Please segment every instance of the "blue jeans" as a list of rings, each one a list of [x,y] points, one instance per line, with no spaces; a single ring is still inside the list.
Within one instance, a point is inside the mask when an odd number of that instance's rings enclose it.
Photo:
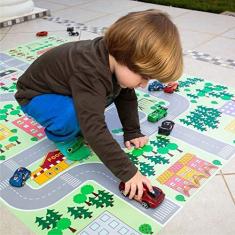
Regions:
[[[73,140],[75,138],[80,134],[80,128],[75,109],[74,104],[72,97],[55,94],[45,94],[34,97],[28,104],[20,106],[24,113],[31,117],[35,120],[41,125],[45,128],[45,133],[49,139],[55,142],[61,142]]]

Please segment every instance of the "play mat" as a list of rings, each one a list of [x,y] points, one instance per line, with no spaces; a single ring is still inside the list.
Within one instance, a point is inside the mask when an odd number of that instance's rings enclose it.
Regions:
[[[179,82],[179,90],[173,94],[168,94],[161,91],[151,92],[144,90],[137,90],[139,114],[142,132],[150,137],[149,143],[142,148],[138,149],[125,150],[128,156],[141,172],[151,180],[152,184],[162,189],[166,195],[165,200],[157,209],[145,209],[140,203],[126,198],[120,193],[118,188],[119,182],[92,151],[88,158],[79,162],[68,161],[52,142],[46,138],[43,128],[33,120],[25,116],[14,99],[17,79],[37,57],[52,48],[67,41],[60,38],[50,36],[0,53],[0,168],[0,203],[6,207],[18,218],[36,234],[64,235],[69,234],[94,235],[119,234],[123,235],[146,234],[157,234],[184,206],[222,167],[230,161],[235,153],[235,89],[207,81],[200,77],[194,76],[183,76]],[[168,107],[168,113],[166,119],[175,121],[174,128],[170,136],[157,135],[158,128],[162,120],[156,123],[147,122],[147,115],[155,109],[158,104]],[[123,133],[114,104],[107,108],[105,115],[108,127],[114,138],[123,147]],[[16,169],[21,166],[27,167],[32,173],[31,177],[22,188],[15,188],[9,185],[9,179]]]

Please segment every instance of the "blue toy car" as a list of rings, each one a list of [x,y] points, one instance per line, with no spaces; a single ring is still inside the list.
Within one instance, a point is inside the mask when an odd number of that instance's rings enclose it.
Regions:
[[[158,91],[163,90],[165,86],[161,83],[157,81],[153,81],[155,82],[150,83],[148,87],[148,91]]]
[[[16,187],[20,187],[24,186],[25,183],[28,178],[29,180],[31,173],[31,171],[30,171],[24,167],[19,167],[14,173],[12,177],[11,177],[9,181],[10,185]]]

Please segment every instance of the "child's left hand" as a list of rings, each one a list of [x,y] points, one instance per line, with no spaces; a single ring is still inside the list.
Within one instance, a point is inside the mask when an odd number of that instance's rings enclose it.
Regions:
[[[147,145],[148,140],[148,137],[147,136],[143,136],[143,137],[136,138],[129,141],[126,141],[125,144],[126,148],[128,148],[130,150],[132,146],[133,144],[135,148],[140,148],[144,146],[146,143]]]

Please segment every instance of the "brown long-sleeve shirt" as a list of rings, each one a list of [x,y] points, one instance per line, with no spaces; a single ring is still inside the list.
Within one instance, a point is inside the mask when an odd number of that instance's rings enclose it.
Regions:
[[[107,104],[113,99],[117,108],[124,132],[124,141],[142,136],[139,123],[137,107],[137,100],[134,89],[122,89],[114,79],[111,79],[116,75],[111,73],[109,63],[109,53],[104,39],[100,37],[93,40],[87,40],[67,43],[52,49],[41,56],[36,60],[32,64],[19,79],[17,83],[17,91],[15,95],[16,100],[22,105],[26,104],[34,97],[41,94],[55,93],[73,97],[74,103],[82,133],[95,153],[96,153],[104,164],[120,179],[125,182],[129,180],[137,171],[137,169],[128,158],[125,153],[114,139],[109,131],[105,122],[104,112]]]

